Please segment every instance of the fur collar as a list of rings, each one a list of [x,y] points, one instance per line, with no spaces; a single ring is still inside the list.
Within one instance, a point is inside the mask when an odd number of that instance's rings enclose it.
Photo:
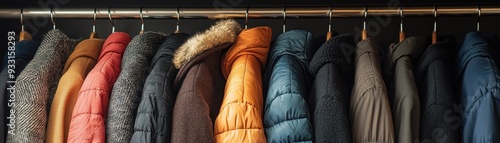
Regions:
[[[210,50],[219,45],[227,43],[233,43],[235,40],[238,34],[241,30],[241,27],[235,20],[229,19],[219,21],[204,32],[196,34],[190,38],[175,52],[173,60],[174,65],[178,69],[191,60],[205,51]]]

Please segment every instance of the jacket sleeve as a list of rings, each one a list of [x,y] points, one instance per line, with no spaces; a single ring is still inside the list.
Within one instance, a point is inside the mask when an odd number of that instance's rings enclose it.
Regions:
[[[262,68],[266,65],[267,55],[269,51],[271,36],[271,28],[263,26],[244,30],[239,34],[235,44],[229,50],[224,57],[223,61],[222,70],[225,77],[227,77],[227,82],[225,86],[224,97],[220,111],[220,113],[216,119],[214,128],[215,132],[215,138],[216,142],[266,142],[262,120],[263,110]]]
[[[312,142],[313,136],[313,129],[310,121],[309,110],[305,99],[308,93],[308,77],[307,66],[313,54],[312,50],[313,37],[311,33],[301,30],[292,30],[280,35],[274,40],[272,48],[270,50],[268,64],[264,77],[265,91],[264,120],[267,142]]]
[[[8,75],[8,68],[3,68],[3,69],[0,74],[0,88],[3,90],[0,90],[0,103],[1,101],[2,105],[0,105],[0,117],[3,117],[1,118],[0,119],[0,129],[1,132],[0,137],[0,142],[5,142],[7,133],[10,130],[7,124],[9,124],[9,119],[6,118],[10,116],[10,107],[8,107],[9,102],[8,101],[10,93],[9,90],[7,90],[9,84],[6,82],[9,80]]]
[[[106,119],[106,138],[107,142],[130,142],[133,135],[135,118],[136,118],[137,109],[140,103],[143,87],[146,79],[150,71],[150,63],[153,57],[166,35],[164,33],[156,32],[150,32],[148,31],[133,38],[125,50],[122,60],[121,71],[116,82],[114,83],[110,97],[108,115]]]
[[[6,117],[1,119],[0,120],[0,124],[4,126],[0,126],[0,131],[4,131],[0,135],[0,142],[5,142],[9,130],[14,132],[14,130],[9,129],[8,124],[10,123],[10,119],[6,118],[10,116],[10,111],[11,107],[9,107],[9,104],[13,106],[15,105],[15,101],[11,102],[7,101],[12,97],[10,97],[11,93],[12,92],[6,89],[10,88],[11,84],[13,86],[15,85],[11,83],[7,83],[7,81],[15,81],[17,76],[23,71],[26,66],[31,60],[34,54],[34,52],[32,53],[26,53],[26,55],[20,56],[18,56],[20,57],[15,59],[15,73],[12,73],[15,77],[11,77],[10,78],[8,61],[5,61],[6,65],[3,69],[0,74],[0,88],[3,90],[0,90],[0,103],[4,103],[0,108],[0,117]],[[35,43],[32,47],[22,47],[27,49],[24,50],[35,50],[35,52],[39,45],[32,41],[30,42]],[[26,52],[24,51],[20,51],[24,53]],[[5,57],[7,58],[7,54]],[[13,89],[12,91],[15,92]]]
[[[422,81],[419,87],[422,109],[420,132],[420,141],[425,142],[429,140],[436,142],[460,142],[460,128],[462,120],[457,112],[458,110],[454,110],[454,106],[458,107],[455,101],[458,96],[454,93],[454,89],[451,83],[452,82],[450,72],[445,67],[449,66],[451,62],[443,61],[434,61],[428,68],[428,70],[425,76],[419,77]],[[442,138],[434,138],[436,130],[437,131],[444,133],[437,135]],[[445,48],[443,47],[428,47],[431,48]]]
[[[7,138],[7,142],[43,142],[45,139],[47,116],[48,115],[51,103],[58,81],[61,76],[64,64],[77,41],[71,41],[68,37],[58,30],[50,30],[45,36],[33,59],[20,74],[17,78],[16,87],[16,106],[12,107],[16,112],[16,131],[15,135],[9,134]]]
[[[265,142],[265,138],[262,120],[262,110],[263,104],[261,75],[259,62],[252,56],[245,56],[235,61],[227,82],[224,98],[220,111],[215,123],[215,140],[222,143],[229,142],[247,141],[258,142]]]
[[[177,72],[169,62],[167,59],[160,59],[153,68],[152,71],[146,80],[143,91],[142,99],[139,105],[135,121],[134,129],[134,133],[130,142],[142,143],[151,142],[170,142],[171,124],[171,117],[174,100],[173,92],[171,88],[172,84],[171,83]]]
[[[306,89],[306,72],[303,68],[301,63],[296,59],[288,55],[284,55],[278,59],[273,67],[269,82],[269,88],[266,99],[264,121],[266,129],[266,135],[269,142],[287,142],[308,141],[312,141],[312,128],[309,120],[309,116],[307,104],[304,98],[307,94]]]
[[[463,109],[463,142],[500,142],[500,123],[498,122],[500,119],[500,73],[497,65],[496,57],[494,51],[496,47],[492,46],[499,40],[483,33],[475,32],[470,32],[467,35],[459,51],[458,61],[459,77],[461,88],[460,92]]]
[[[458,104],[456,103],[458,98],[453,82],[453,70],[450,69],[457,59],[453,58],[456,54],[454,51],[456,47],[454,38],[447,38],[446,40],[433,44],[426,48],[417,61],[415,68],[415,74],[419,91],[421,103],[421,108],[420,141],[425,142],[431,141],[438,142],[460,142],[461,138],[460,133],[460,128],[462,121],[460,114],[458,112],[459,108],[454,109]],[[435,132],[443,132],[436,137]]]
[[[109,94],[105,91],[95,88],[93,89],[86,89],[80,92],[72,114],[72,118],[70,124],[67,142],[84,142],[88,143],[93,142],[105,142],[105,127],[104,123],[106,114],[103,114],[107,107],[107,103]],[[96,79],[96,76],[91,77]],[[85,83],[82,85],[85,86]]]
[[[109,97],[113,83],[116,81],[120,68],[121,56],[113,53],[114,56],[107,55],[99,61],[99,62],[87,76],[79,92],[78,98],[73,109],[72,117],[68,134],[68,142],[105,142],[105,119],[107,114]]]
[[[356,50],[355,75],[354,85],[350,102],[350,116],[354,142],[395,142],[393,120],[386,88],[382,78],[378,49],[375,45],[376,41],[370,38],[367,38],[357,44]]]

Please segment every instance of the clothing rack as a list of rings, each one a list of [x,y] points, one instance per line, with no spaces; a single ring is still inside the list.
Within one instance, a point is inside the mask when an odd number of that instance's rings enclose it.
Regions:
[[[401,16],[401,12],[405,16],[435,16],[435,11],[438,16],[457,15],[474,15],[478,16],[491,15],[500,15],[500,6],[495,6],[491,5],[485,6],[406,6],[402,7],[395,5],[394,6],[388,5],[389,6],[367,7],[283,7],[256,7],[218,8],[210,7],[212,8],[189,8],[185,7],[169,8],[112,8],[53,8],[26,8],[22,9],[23,16],[26,18],[41,17],[48,17],[53,15],[53,18],[93,18],[95,13],[96,18],[111,18],[115,19],[132,18],[141,18],[141,12],[143,18],[194,18],[202,19],[207,18],[211,19],[228,18],[281,18],[285,16],[287,18],[304,18],[335,17],[363,17],[366,10],[367,17],[376,16]],[[6,9],[0,9],[0,18],[19,18],[21,13],[21,9],[8,8]]]

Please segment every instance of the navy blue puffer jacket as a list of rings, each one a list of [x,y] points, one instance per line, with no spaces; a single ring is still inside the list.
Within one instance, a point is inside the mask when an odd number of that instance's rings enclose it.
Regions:
[[[470,32],[467,35],[459,52],[458,59],[458,68],[459,72],[458,77],[461,87],[460,91],[461,97],[461,101],[463,108],[463,138],[462,142],[473,143],[500,142],[500,72],[497,66],[498,64],[495,58],[494,48],[500,48],[499,46],[493,45],[498,39],[491,38],[490,36],[477,32]]]
[[[264,120],[266,138],[268,142],[303,142],[307,141],[312,142],[312,127],[309,118],[308,106],[305,99],[308,92],[307,88],[308,84],[308,75],[307,66],[313,54],[311,49],[312,45],[313,37],[308,31],[294,30],[282,34],[277,37],[273,43],[268,58],[269,63],[264,76],[264,91],[267,95],[265,98]]]

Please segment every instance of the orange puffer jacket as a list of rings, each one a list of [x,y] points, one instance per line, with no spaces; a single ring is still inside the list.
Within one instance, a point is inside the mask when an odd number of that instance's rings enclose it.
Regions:
[[[214,129],[215,137],[215,141],[223,143],[230,142],[266,142],[262,119],[263,113],[263,100],[262,77],[262,71],[266,66],[266,62],[272,36],[272,30],[268,27],[257,27],[250,29],[244,29],[238,36],[236,42],[229,50],[224,57],[221,65],[223,74],[227,80],[224,93],[224,97],[219,114],[216,119]]]

